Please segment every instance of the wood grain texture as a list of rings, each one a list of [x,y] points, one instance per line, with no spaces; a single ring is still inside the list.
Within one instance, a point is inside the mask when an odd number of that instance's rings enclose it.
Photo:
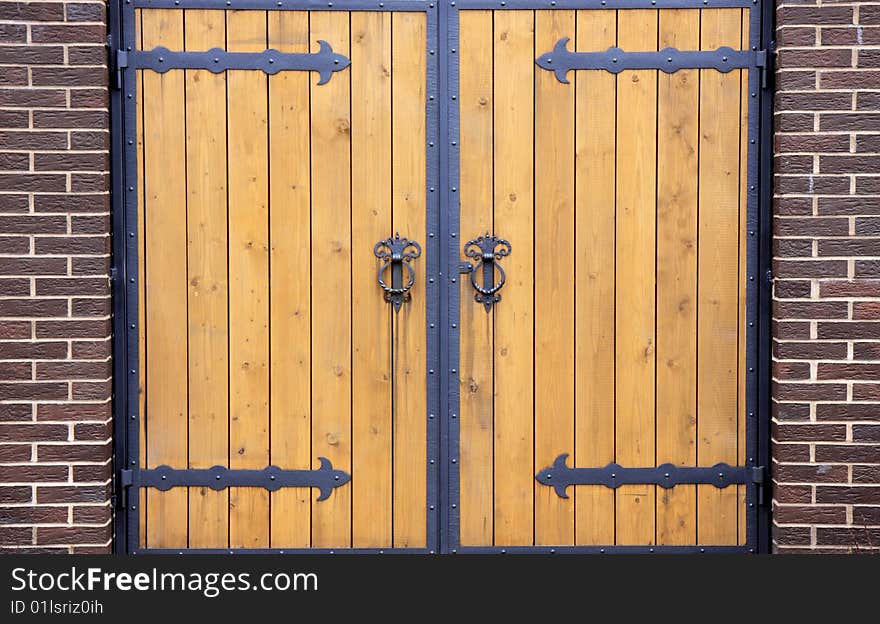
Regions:
[[[229,305],[230,467],[260,469],[269,465],[269,257],[268,222],[269,213],[267,76],[261,72],[234,70],[227,74],[228,103],[229,217]],[[269,492],[261,488],[239,488],[229,490],[230,509],[229,530],[231,547],[269,547]],[[266,12],[244,10],[227,12],[227,45],[229,51],[254,52],[266,49]]]
[[[310,252],[309,75],[304,72],[282,72],[268,78],[269,183],[270,343],[270,397],[271,463],[285,468],[309,469],[311,465],[310,427],[311,423],[310,282]],[[271,529],[270,542],[272,547],[309,547],[311,539],[311,494],[307,488],[284,488],[270,494],[271,512]],[[283,52],[309,52],[308,12],[278,11],[268,13],[268,46]]]
[[[226,76],[205,70],[185,70],[186,110],[187,266],[188,299],[189,389],[189,468],[203,468],[228,464],[228,328],[226,136]],[[189,488],[189,545],[198,548],[222,548],[228,545],[228,490],[216,491],[204,488]],[[203,50],[225,46],[225,20],[222,12],[195,10],[186,13],[185,42],[186,50]]]
[[[146,337],[146,361],[150,382],[146,390],[147,425],[146,468],[161,465],[185,466],[187,462],[187,326],[187,289],[185,264],[186,252],[186,175],[179,158],[185,153],[185,117],[184,72],[178,70],[164,73],[147,72],[143,74],[144,164],[144,185],[145,321],[150,330]],[[185,547],[187,543],[187,489],[176,488],[165,492],[149,489],[146,494],[148,510],[147,543],[148,547]],[[184,34],[182,13],[170,10],[147,11],[143,16],[143,45],[148,48],[161,45],[182,50]]]
[[[552,72],[538,71],[535,82],[535,290],[537,298],[534,313],[535,333],[535,466],[548,466],[559,454],[574,450],[575,298],[573,283],[575,266],[570,250],[574,250],[574,166],[574,87],[558,81]],[[574,544],[575,497],[562,498],[550,487],[537,487],[535,493],[535,544]],[[536,11],[535,49],[550,50],[560,38],[570,36],[575,30],[575,11]]]
[[[463,276],[460,282],[460,363],[460,541],[462,545],[493,545],[493,386],[494,312],[487,313],[484,307],[474,299],[474,291],[469,279]],[[494,166],[493,155],[493,19],[491,11],[462,11],[460,15],[459,39],[461,52],[460,75],[460,191],[461,195],[460,228],[464,242],[493,229],[493,204],[492,187]]]
[[[421,547],[426,545],[426,421],[426,326],[425,275],[426,259],[424,254],[410,264],[416,273],[416,281],[411,291],[411,300],[392,316],[394,379],[394,546],[399,547]],[[392,90],[394,103],[392,112],[393,196],[393,230],[423,243],[426,239],[426,96],[426,16],[422,13],[395,13],[392,17]]]
[[[317,457],[326,456],[336,468],[351,472],[351,188],[350,183],[351,161],[350,68],[336,73],[326,85],[317,85],[319,77],[313,73],[310,77],[311,110],[312,250],[312,313],[311,320],[312,350],[312,467],[318,468]],[[351,544],[351,485],[336,488],[329,499],[317,503],[318,491],[312,491],[312,545],[318,547],[343,547]],[[311,52],[318,52],[318,40],[332,41],[335,52],[349,56],[349,16],[346,12],[311,12],[310,21]]]
[[[605,466],[614,459],[615,348],[615,277],[616,77],[606,72],[582,71],[576,75],[575,172],[576,186],[574,258],[575,326],[575,455],[579,466]],[[576,519],[575,536],[576,544],[614,544],[614,492],[602,486],[578,486],[575,493]],[[608,10],[585,10],[577,12],[576,51],[604,51],[616,44],[616,12]]]
[[[670,74],[660,73],[658,89],[657,286],[657,464],[670,463],[686,466],[696,465],[697,267],[697,197],[699,130],[699,70],[683,70]],[[657,488],[657,539],[659,544],[693,544],[696,537],[696,488],[692,485],[681,485],[671,489]],[[691,10],[661,10],[659,18],[659,46],[685,50],[699,50],[699,12]]]
[[[655,243],[656,117],[657,71],[652,70],[623,71],[618,77],[617,100],[619,124],[617,130],[616,325],[616,462],[629,466],[651,466],[655,460],[655,363],[656,351],[655,328]],[[653,486],[629,485],[616,490],[616,540],[622,544],[651,544],[655,538],[655,495]],[[657,50],[657,12],[647,10],[625,10],[618,13],[618,46],[625,50]]]
[[[513,253],[503,260],[508,281],[502,292],[503,300],[495,309],[495,407],[494,411],[495,485],[494,499],[495,543],[507,545],[528,545],[533,543],[535,465],[533,441],[534,373],[533,309],[534,293],[533,253],[534,247],[533,169],[534,85],[534,13],[529,11],[498,11],[494,15],[495,101],[494,161],[503,164],[494,171],[495,222],[503,228],[503,237],[511,242]]]
[[[711,465],[717,462],[734,463],[737,459],[737,387],[739,235],[740,72],[723,74],[713,70],[701,70],[699,198],[700,213],[699,236],[698,400],[698,461],[700,465]],[[737,542],[737,489],[698,485],[698,544],[729,544]],[[720,46],[738,46],[741,38],[741,12],[737,9],[702,10],[701,25],[701,49],[715,49]]]
[[[352,248],[353,252],[352,279],[353,313],[352,320],[353,357],[352,422],[352,469],[357,478],[352,480],[353,512],[353,547],[391,547],[393,540],[393,476],[391,324],[391,311],[376,283],[376,271],[380,262],[373,257],[373,245],[391,234],[391,181],[392,177],[391,148],[392,100],[391,15],[387,13],[354,12],[351,17],[352,37],[352,92],[360,95],[352,99],[352,195],[355,199],[352,208]]]

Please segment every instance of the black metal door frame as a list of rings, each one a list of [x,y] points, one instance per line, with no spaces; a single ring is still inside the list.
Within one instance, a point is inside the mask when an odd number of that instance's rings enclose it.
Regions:
[[[747,502],[751,510],[747,524],[747,543],[743,546],[653,546],[461,547],[459,543],[459,384],[458,380],[459,260],[460,252],[458,186],[459,177],[458,46],[458,20],[460,10],[528,10],[708,8],[734,7],[750,9],[750,50],[765,53],[763,70],[750,60],[750,89],[747,221],[747,368],[746,405],[747,471],[769,465],[771,190],[773,3],[768,0],[396,0],[367,2],[356,0],[113,0],[109,6],[109,64],[111,72],[111,127],[113,231],[114,398],[115,552],[183,552],[178,550],[138,551],[138,488],[125,487],[134,480],[129,471],[138,469],[138,398],[137,173],[135,130],[135,71],[126,71],[127,53],[134,50],[134,8],[381,11],[424,11],[427,16],[427,222],[426,257],[427,406],[427,549],[216,549],[209,552],[334,553],[412,552],[417,553],[720,553],[769,552],[770,515],[766,499],[769,484],[747,482]],[[639,482],[660,483],[664,473],[651,468],[628,468],[647,472],[630,475]],[[610,476],[595,469],[578,477],[602,484]],[[680,482],[694,482],[698,475],[680,476]],[[659,69],[665,60],[657,56],[654,61]]]

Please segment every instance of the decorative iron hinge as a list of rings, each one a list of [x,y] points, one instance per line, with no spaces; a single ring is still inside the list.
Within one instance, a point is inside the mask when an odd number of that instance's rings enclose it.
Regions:
[[[124,509],[128,507],[128,493],[133,484],[133,471],[129,469],[121,469],[118,473],[116,483],[116,488],[117,504],[119,509]]]
[[[767,472],[766,468],[763,466],[756,466],[751,468],[751,482],[756,485],[756,494],[757,504],[760,506],[765,506],[766,504],[764,483]]]
[[[327,83],[333,74],[348,67],[351,63],[349,58],[334,51],[328,42],[319,39],[319,51],[314,53],[284,53],[274,49],[267,49],[261,52],[228,52],[217,47],[206,51],[172,51],[162,46],[149,50],[139,50],[132,52],[132,67],[152,70],[162,74],[173,69],[203,69],[216,73],[233,69],[258,70],[270,75],[283,71],[314,71],[320,75],[319,85]]]
[[[680,50],[670,47],[655,51],[626,51],[617,47],[612,47],[605,51],[589,52],[572,52],[567,49],[568,37],[564,37],[557,42],[552,51],[544,53],[536,59],[536,63],[540,68],[553,72],[559,82],[568,84],[567,73],[573,70],[602,70],[617,74],[625,70],[652,69],[670,73],[685,69],[714,69],[723,73],[738,69],[758,68],[761,72],[761,84],[765,89],[767,85],[768,55],[766,50],[739,50],[729,47],[720,47],[715,50]]]
[[[720,489],[731,485],[756,484],[758,488],[758,500],[762,500],[763,495],[764,469],[760,467],[731,466],[725,463],[719,463],[712,466],[677,466],[669,463],[654,467],[624,467],[615,463],[596,468],[571,468],[566,465],[568,453],[558,455],[552,466],[542,469],[535,477],[538,482],[554,488],[558,497],[567,498],[566,489],[572,485],[601,485],[613,489],[626,485],[656,485],[666,489],[685,484],[703,484],[712,485]]]
[[[317,500],[322,501],[328,498],[335,489],[351,481],[351,475],[342,470],[335,469],[327,458],[319,457],[321,467],[313,470],[295,469],[282,469],[276,466],[270,466],[264,469],[231,469],[224,466],[216,466],[206,469],[175,469],[165,465],[150,469],[140,469],[135,473],[129,472],[130,485],[137,487],[152,487],[164,492],[175,487],[208,487],[217,491],[232,487],[258,487],[271,491],[275,491],[285,487],[307,487],[319,489],[321,494]]]

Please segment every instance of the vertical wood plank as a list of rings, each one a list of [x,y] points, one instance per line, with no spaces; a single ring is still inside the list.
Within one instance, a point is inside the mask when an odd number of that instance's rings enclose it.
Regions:
[[[746,465],[746,343],[747,321],[746,312],[747,254],[748,176],[748,159],[749,155],[748,126],[749,105],[752,101],[749,95],[749,71],[739,70],[741,87],[740,93],[740,164],[739,187],[740,191],[739,204],[739,262],[738,285],[739,307],[737,328],[739,333],[737,366],[738,374],[737,443],[737,457],[738,465]],[[746,486],[737,485],[738,533],[738,544],[745,544],[747,540],[747,527]],[[741,49],[748,49],[750,40],[749,9],[743,9],[741,16]]]
[[[268,177],[267,96],[266,75],[257,71],[232,70],[227,73],[228,98],[229,220],[230,462],[232,468],[262,469],[269,465],[269,336]],[[230,546],[256,548],[269,546],[269,495],[263,488],[230,488]],[[266,49],[266,12],[243,10],[227,12],[227,46],[229,51],[256,52]]]
[[[671,74],[660,73],[658,88],[657,297],[657,462],[690,466],[696,463],[696,413],[697,219],[699,70],[682,70]],[[693,544],[696,536],[696,490],[694,485],[681,485],[671,489],[655,488],[657,495],[657,539],[659,544]],[[699,50],[699,11],[685,10],[660,10],[659,23],[659,46],[685,50]]]
[[[702,465],[736,461],[737,425],[737,355],[739,216],[740,82],[739,71],[725,74],[712,70],[701,70],[700,117],[698,292],[699,304],[698,327],[698,463]],[[700,485],[698,489],[698,544],[734,544],[737,539],[736,489]],[[701,25],[701,49],[715,49],[721,46],[739,46],[741,34],[741,12],[737,9],[702,10]]]
[[[503,260],[508,281],[502,292],[503,300],[495,307],[495,405],[494,416],[495,480],[494,503],[495,543],[507,545],[526,545],[534,543],[534,452],[533,443],[534,321],[533,262],[534,236],[533,186],[534,70],[534,13],[530,11],[497,11],[494,17],[494,66],[495,102],[494,161],[501,165],[495,169],[494,191],[495,220],[503,229],[502,236],[511,242],[513,253]]]
[[[535,80],[535,289],[537,294],[535,309],[535,462],[542,467],[551,464],[558,454],[574,449],[574,335],[574,262],[571,254],[559,250],[574,250],[574,85],[560,83],[552,72],[538,71]],[[560,498],[550,487],[537,487],[535,493],[535,544],[574,544],[574,497]],[[535,50],[551,50],[560,38],[570,36],[575,32],[575,13],[571,11],[537,11],[535,22]]]
[[[618,118],[617,145],[616,304],[616,461],[625,466],[650,466],[655,460],[655,293],[655,211],[657,70],[636,70],[619,73],[617,93]],[[655,507],[653,486],[629,485],[616,490],[616,539],[619,544],[651,544],[655,538]],[[618,44],[623,50],[657,50],[657,12],[650,10],[625,10],[618,13]]]
[[[205,468],[228,463],[228,322],[226,175],[226,76],[205,70],[185,70],[186,104],[187,255],[189,370],[189,468]],[[228,490],[216,491],[204,487],[189,489],[189,546],[195,548],[222,548],[227,546],[228,530]],[[185,45],[187,50],[204,50],[225,45],[225,21],[222,11],[191,10],[185,13]]]
[[[575,372],[575,456],[580,466],[603,466],[614,460],[614,376],[615,278],[614,269],[615,229],[615,126],[616,79],[614,75],[600,71],[582,71],[576,75],[575,174],[576,179],[575,232]],[[576,544],[614,544],[614,492],[603,486],[579,486],[575,494]],[[604,51],[616,44],[616,12],[608,10],[585,10],[577,12],[577,51]]]
[[[391,76],[391,13],[353,12],[351,16],[352,40],[351,90],[359,96],[352,99],[352,197],[357,198],[352,207],[352,285],[353,306],[352,327],[353,353],[352,388],[352,472],[358,477],[352,480],[352,519],[353,547],[387,547],[392,545],[392,487],[393,470],[391,376],[391,338],[390,309],[376,283],[377,262],[373,257],[373,248],[376,242],[389,236],[391,228]]]
[[[187,464],[187,290],[185,265],[186,249],[186,188],[185,169],[180,162],[185,154],[185,132],[184,71],[173,70],[163,74],[144,72],[144,150],[145,274],[150,283],[146,286],[145,319],[150,331],[146,337],[146,366],[150,376],[146,400],[149,411],[146,456],[147,468],[164,464],[180,467]],[[185,547],[187,543],[187,489],[175,488],[165,492],[147,489],[147,501],[149,518],[147,542],[150,547]],[[143,44],[147,49],[160,45],[179,50],[183,47],[183,16],[179,11],[157,10],[143,13]]]
[[[462,545],[491,545],[493,541],[493,349],[494,312],[488,314],[482,305],[476,302],[470,280],[462,278],[460,292],[460,540]],[[493,228],[493,160],[492,155],[493,133],[493,23],[491,11],[464,11],[460,14],[459,47],[461,52],[460,71],[460,227],[462,240],[466,241]]]
[[[327,457],[336,468],[351,472],[351,164],[350,69],[335,73],[328,84],[318,85],[319,76],[312,74],[310,78],[311,109],[312,251],[311,277],[312,283],[312,460],[314,469],[318,467],[317,457]],[[335,490],[329,499],[317,503],[318,491],[312,491],[312,545],[318,547],[349,547],[351,539],[351,486],[343,486]],[[315,11],[310,14],[310,32],[311,52],[318,52],[318,40],[331,41],[335,51],[348,56],[350,52],[349,14],[343,12]]]
[[[393,384],[394,400],[394,546],[399,547],[417,547],[426,545],[426,354],[425,255],[411,262],[417,278],[411,292],[412,300],[392,316],[394,377]],[[392,20],[392,87],[394,107],[392,112],[393,196],[393,230],[423,243],[426,239],[426,130],[425,123],[426,55],[426,18],[425,13],[393,13]]]
[[[303,72],[281,72],[269,78],[269,192],[271,210],[269,216],[270,306],[270,385],[271,463],[285,468],[310,469],[311,463],[310,416],[310,191],[309,148],[309,76]],[[304,488],[283,488],[270,494],[271,508],[271,547],[309,547],[311,531],[311,492]],[[283,52],[308,52],[308,13],[303,11],[274,11],[268,13],[268,46]]]
[[[146,320],[145,311],[147,304],[145,293],[145,223],[144,200],[145,185],[144,168],[144,154],[143,101],[144,97],[143,80],[144,70],[136,70],[136,112],[137,182],[137,215],[138,265],[138,318],[139,338],[138,355],[139,385],[138,392],[139,409],[138,413],[139,443],[138,455],[141,465],[145,465],[147,459],[146,444],[146,391],[148,371],[146,365]],[[139,526],[138,545],[142,548],[146,546],[147,524],[147,507],[146,494],[142,492],[139,507]],[[135,45],[142,49],[142,10],[135,10]]]

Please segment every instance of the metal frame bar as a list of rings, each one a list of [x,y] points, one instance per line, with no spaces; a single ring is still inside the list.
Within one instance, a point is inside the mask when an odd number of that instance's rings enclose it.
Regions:
[[[750,49],[772,49],[774,12],[772,2],[765,0],[670,0],[457,0],[453,1],[393,0],[367,2],[356,0],[112,0],[109,9],[110,46],[132,52],[134,8],[386,11],[426,11],[429,58],[427,69],[428,187],[440,192],[428,192],[426,304],[428,380],[427,456],[438,460],[427,467],[427,549],[138,549],[138,490],[134,487],[128,508],[115,516],[115,552],[152,553],[330,553],[585,553],[724,553],[769,552],[770,505],[759,505],[757,485],[747,485],[747,544],[743,546],[659,546],[459,547],[459,474],[458,379],[459,337],[458,239],[459,209],[457,189],[459,179],[458,66],[455,50],[458,46],[458,11],[462,9],[551,9],[708,8],[737,7],[750,9]],[[114,389],[114,469],[135,468],[138,449],[138,415],[137,252],[137,162],[133,146],[135,137],[135,71],[123,72],[122,89],[111,92],[111,127],[113,231]],[[749,71],[749,90],[757,104],[750,106],[748,121],[749,151],[748,155],[747,248],[747,387],[747,467],[769,465],[770,363],[770,241],[772,177],[772,90],[762,89],[758,71]]]
[[[374,0],[370,2],[362,0],[125,0],[127,4],[133,2],[134,8],[155,9],[208,9],[231,10],[293,10],[316,11],[407,11],[424,12],[428,9],[426,0]]]

